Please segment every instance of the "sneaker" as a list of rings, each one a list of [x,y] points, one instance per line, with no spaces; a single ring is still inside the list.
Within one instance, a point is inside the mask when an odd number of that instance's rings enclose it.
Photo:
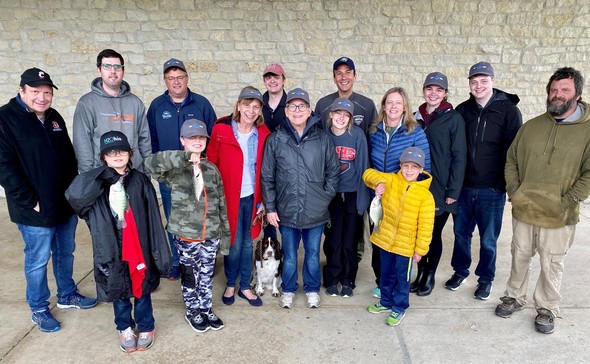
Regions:
[[[337,285],[332,285],[326,288],[326,293],[328,296],[332,296],[334,297],[339,295],[340,293],[338,290]]]
[[[353,289],[349,286],[347,286],[343,285],[342,288],[341,293],[340,293],[342,297],[349,297],[353,296]]]
[[[381,294],[380,289],[381,288],[377,287],[373,290],[372,295],[372,296],[379,299],[381,298]]]
[[[224,324],[222,320],[211,310],[213,309],[209,309],[209,310],[203,312],[202,315],[206,315],[210,326],[212,330],[219,330],[223,328]]]
[[[54,332],[60,330],[60,323],[52,316],[51,312],[47,309],[47,310],[32,313],[32,322],[37,325],[40,331],[45,332]]]
[[[97,306],[97,299],[86,297],[82,295],[77,292],[71,294],[67,297],[58,299],[57,306],[58,308],[63,309],[75,308],[78,309],[88,309]]]
[[[169,278],[168,276],[168,280],[173,281],[175,281],[179,279],[180,277],[180,271],[179,266],[172,266],[171,272]]]
[[[280,302],[280,307],[289,309],[293,307],[293,302],[295,294],[295,293],[288,292],[284,292],[281,297]]]
[[[321,304],[321,302],[319,294],[316,292],[308,292],[310,293],[306,293],[307,299],[307,304],[308,308],[319,308]]]
[[[474,293],[474,298],[482,300],[488,300],[490,297],[492,290],[492,283],[490,282],[479,282],[476,289]]]
[[[375,314],[376,314],[389,310],[391,310],[391,308],[383,306],[382,306],[379,301],[378,303],[371,305],[367,307],[368,312]]]
[[[203,333],[207,331],[211,328],[210,324],[209,324],[207,315],[198,311],[190,314],[185,315],[185,319],[187,322],[195,332]]]
[[[500,317],[504,318],[508,318],[516,311],[523,309],[523,305],[518,304],[517,299],[505,296],[499,299],[503,302],[497,306],[495,310],[495,314]]]
[[[451,278],[445,283],[445,288],[454,291],[458,290],[459,286],[465,282],[466,280],[467,279],[456,274],[453,274]]]
[[[120,348],[123,352],[130,353],[136,351],[137,347],[136,338],[135,332],[131,326],[126,329],[122,331],[119,331],[120,337]]]
[[[405,313],[400,313],[393,311],[392,311],[390,315],[387,317],[386,321],[385,321],[387,325],[391,326],[395,326],[399,325],[401,321],[405,315]]]
[[[541,308],[537,310],[538,314],[535,319],[535,328],[538,332],[546,334],[550,334],[554,332],[554,316],[551,311]]]
[[[150,348],[153,344],[155,340],[155,328],[153,331],[147,332],[140,332],[139,335],[137,342],[137,350],[140,351],[144,351]]]

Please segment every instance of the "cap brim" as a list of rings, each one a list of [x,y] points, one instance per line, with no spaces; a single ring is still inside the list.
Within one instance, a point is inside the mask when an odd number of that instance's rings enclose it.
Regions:
[[[53,83],[45,81],[33,81],[35,82],[31,82],[24,84],[32,87],[36,87],[44,85],[48,85],[56,89],[57,91],[58,87],[53,84]]]

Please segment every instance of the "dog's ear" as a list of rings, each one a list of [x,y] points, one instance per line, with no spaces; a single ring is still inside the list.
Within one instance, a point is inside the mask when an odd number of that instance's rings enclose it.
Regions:
[[[277,239],[273,239],[275,252],[275,259],[280,261],[283,257],[283,254],[280,243]]]

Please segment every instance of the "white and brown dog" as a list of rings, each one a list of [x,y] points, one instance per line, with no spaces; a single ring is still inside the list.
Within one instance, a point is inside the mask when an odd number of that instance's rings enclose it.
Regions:
[[[279,287],[281,284],[282,262],[282,250],[279,241],[275,238],[265,237],[256,243],[255,257],[255,270],[251,285],[255,287],[255,293],[261,297],[264,293],[265,289],[271,290],[274,297],[279,297]]]

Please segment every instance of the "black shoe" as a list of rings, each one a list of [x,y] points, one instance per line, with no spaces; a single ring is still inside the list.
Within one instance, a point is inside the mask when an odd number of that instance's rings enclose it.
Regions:
[[[460,276],[455,273],[452,276],[445,284],[445,288],[450,289],[448,290],[457,291],[461,284],[463,284],[466,280],[466,278]]]
[[[422,284],[418,289],[416,293],[419,296],[426,296],[430,295],[434,287],[435,283],[435,272],[433,271],[429,271],[427,272],[426,272],[424,280]]]
[[[492,290],[492,283],[490,282],[479,282],[476,289],[474,293],[474,298],[482,300],[487,300],[490,298]]]
[[[342,289],[340,295],[343,297],[349,297],[353,296],[353,291],[352,287],[344,285],[342,285]]]
[[[194,331],[202,333],[208,331],[211,327],[209,323],[207,315],[203,314],[199,311],[194,312],[186,315],[185,319],[189,324]]]
[[[515,298],[504,296],[499,299],[503,302],[497,306],[495,310],[495,314],[500,317],[504,318],[508,318],[515,312],[522,309],[524,307],[519,304]]]
[[[554,317],[551,311],[541,308],[537,310],[538,314],[535,319],[535,328],[538,332],[546,334],[550,334],[554,332]]]
[[[330,285],[330,286],[326,288],[326,294],[329,296],[337,297],[340,293],[338,289],[337,285]]]
[[[423,268],[418,268],[416,279],[411,283],[410,288],[410,292],[412,293],[416,293],[419,289],[423,283],[423,281],[425,277],[425,269]]]
[[[207,316],[207,319],[210,326],[212,330],[219,330],[223,328],[224,324],[222,320],[210,309],[209,310],[202,312],[201,315]]]

